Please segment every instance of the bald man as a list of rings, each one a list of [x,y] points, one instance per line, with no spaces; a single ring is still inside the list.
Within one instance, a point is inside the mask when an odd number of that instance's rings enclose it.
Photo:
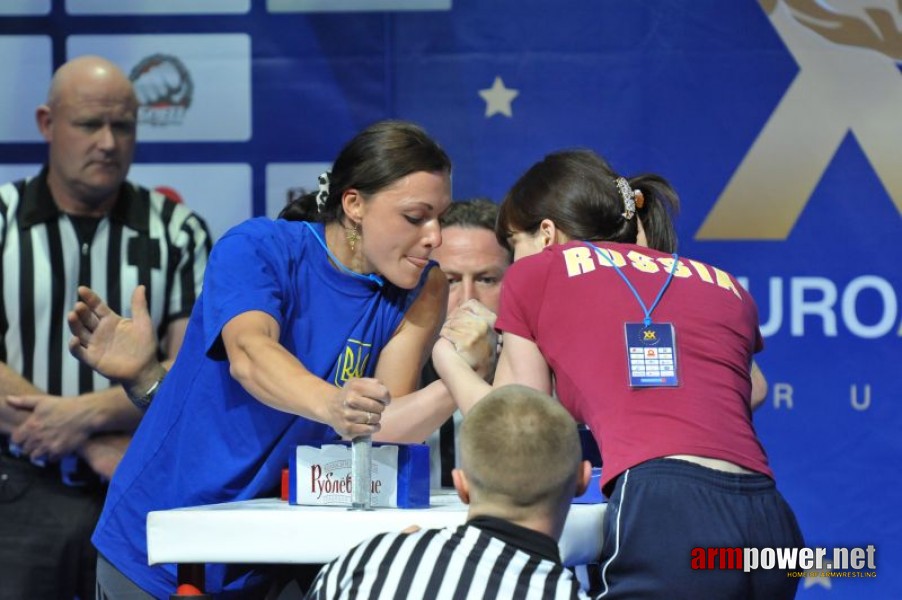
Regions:
[[[146,287],[153,323],[162,339],[160,356],[175,358],[195,298],[198,294],[211,243],[204,221],[185,207],[125,180],[135,152],[138,104],[129,78],[113,63],[98,56],[83,56],[66,62],[54,73],[46,103],[36,109],[37,126],[48,145],[48,160],[39,175],[0,186],[0,277],[4,284],[0,301],[0,541],[0,599],[93,597],[96,554],[89,539],[104,499],[105,486],[143,413],[140,398],[130,400],[121,389],[72,358],[67,349],[66,312],[75,302],[77,285],[88,285],[103,295],[115,309],[129,310],[131,294],[139,284]]]

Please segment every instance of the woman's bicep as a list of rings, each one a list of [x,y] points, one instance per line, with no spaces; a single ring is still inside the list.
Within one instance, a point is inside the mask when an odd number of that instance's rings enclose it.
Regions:
[[[224,348],[230,361],[249,351],[253,352],[253,347],[260,342],[278,341],[280,330],[278,322],[270,315],[264,311],[251,310],[237,315],[226,322],[221,331],[221,336]]]
[[[336,388],[308,371],[298,359],[279,343],[279,324],[273,316],[261,311],[248,311],[231,318],[222,329],[222,338],[228,359],[230,374],[249,394],[264,404],[280,411],[298,415],[323,423],[331,424],[343,435],[347,434],[349,423],[341,420],[335,409]]]

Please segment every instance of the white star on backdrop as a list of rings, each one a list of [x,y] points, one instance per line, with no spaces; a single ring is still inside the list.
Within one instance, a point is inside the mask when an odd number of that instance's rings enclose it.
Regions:
[[[519,95],[519,91],[515,89],[506,88],[500,76],[496,76],[493,84],[491,88],[479,90],[479,94],[486,102],[486,108],[485,117],[487,118],[499,113],[512,118],[511,102]]]
[[[824,572],[830,571],[832,568],[832,563],[827,562],[824,566],[824,571],[820,572],[810,572],[805,575],[803,582],[803,589],[807,589],[816,585],[828,589],[832,589],[832,585],[831,578],[822,574]]]

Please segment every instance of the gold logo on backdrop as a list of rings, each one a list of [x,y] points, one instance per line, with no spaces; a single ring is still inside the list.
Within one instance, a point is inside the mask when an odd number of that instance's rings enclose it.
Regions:
[[[335,385],[342,387],[349,379],[364,377],[370,356],[372,344],[352,339],[348,339],[343,353],[339,358],[334,381]]]
[[[695,236],[698,240],[733,239],[786,240],[845,136],[852,132],[898,210],[902,213],[902,78],[897,62],[902,62],[902,4],[897,0],[847,0],[831,3],[815,0],[758,0],[797,63],[800,70]],[[866,204],[868,198],[852,198],[848,201]]]

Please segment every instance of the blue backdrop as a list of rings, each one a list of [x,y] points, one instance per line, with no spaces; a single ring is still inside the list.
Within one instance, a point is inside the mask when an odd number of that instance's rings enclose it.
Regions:
[[[289,186],[314,187],[316,174],[360,128],[379,118],[398,117],[420,122],[445,146],[454,161],[454,197],[486,195],[498,200],[523,170],[551,150],[578,145],[596,149],[626,176],[652,170],[668,177],[682,196],[683,210],[678,223],[682,254],[712,262],[742,277],[759,304],[766,347],[758,359],[771,384],[768,401],[754,417],[782,489],[796,511],[810,547],[876,546],[877,575],[874,579],[804,578],[799,598],[902,597],[902,486],[897,465],[902,457],[902,326],[899,309],[902,219],[902,7],[894,0],[642,0],[421,0],[268,0],[176,1],[6,0],[0,10],[0,83],[6,84],[0,120],[0,172],[30,172],[46,152],[27,117],[43,96],[53,68],[72,55],[97,51],[120,63],[144,88],[136,174],[156,186],[183,180],[179,195],[213,222],[216,233],[250,214],[275,214]],[[198,164],[233,177],[197,177]],[[152,84],[169,76],[171,94],[163,95]]]

